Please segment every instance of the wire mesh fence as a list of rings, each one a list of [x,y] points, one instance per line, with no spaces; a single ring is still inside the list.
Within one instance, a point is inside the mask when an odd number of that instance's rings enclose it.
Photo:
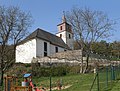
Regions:
[[[90,91],[107,91],[112,89],[114,85],[118,80],[120,77],[120,64],[116,61],[110,61],[110,58],[108,57],[98,55],[94,54],[93,53],[91,57],[93,58],[97,58],[96,62],[100,63],[99,64],[96,69],[96,71],[94,79],[90,88]]]

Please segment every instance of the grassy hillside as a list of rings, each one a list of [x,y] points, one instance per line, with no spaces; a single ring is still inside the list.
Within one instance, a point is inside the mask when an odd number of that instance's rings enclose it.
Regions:
[[[57,86],[57,84],[58,80],[62,80],[63,88],[63,90],[61,91],[89,91],[91,86],[94,79],[94,74],[79,74],[77,75],[70,75],[59,77],[52,77],[52,88],[58,87]],[[38,87],[39,87],[41,86],[46,88],[49,89],[50,81],[49,77],[43,77],[39,78],[34,78],[33,80],[34,84],[35,82]],[[100,83],[99,81],[100,87],[100,91],[106,91],[106,81],[104,79],[105,77],[103,76],[102,78],[103,73],[100,78]],[[93,87],[92,91],[97,91],[97,81],[95,81],[95,83]]]
[[[63,76],[59,75],[56,75],[52,74],[51,80],[52,88],[53,89],[55,90],[58,85],[58,81],[61,80],[62,82],[62,91],[90,91],[90,89],[96,74],[92,73],[82,74],[78,74],[77,72],[73,72],[77,70],[75,68],[73,71]],[[108,70],[106,70],[105,66],[104,68],[100,69],[99,70],[99,87],[100,91],[120,91],[117,89],[120,89],[118,84],[119,83],[120,83],[118,79],[120,78],[120,73],[119,75],[120,71],[120,67],[115,67],[115,71],[114,69],[115,74],[113,75],[115,75],[115,79],[113,81],[112,76],[113,71],[111,71],[111,67],[110,66]],[[49,90],[50,86],[50,79],[49,74],[50,76],[50,71],[49,71],[46,77],[42,76],[37,76],[33,75],[33,83],[36,84],[37,87],[43,87]],[[16,66],[13,67],[14,69],[12,69],[9,73],[11,74],[9,75],[17,73],[17,75],[19,78],[23,76],[24,72],[29,72],[27,73],[31,72],[31,67],[32,66],[28,65],[21,64],[20,67]],[[91,91],[98,91],[97,79],[96,79],[92,89]],[[23,78],[19,80],[19,85],[21,85],[21,81],[25,80]],[[46,71],[43,71],[43,75],[45,72]],[[52,73],[55,73],[53,71],[52,69]],[[40,72],[38,70],[37,74]],[[58,69],[58,73],[60,73],[59,71]],[[57,68],[60,69],[61,71],[61,68]],[[71,69],[73,69],[72,66]],[[49,70],[48,68],[47,72]],[[56,70],[55,67],[54,69]],[[17,70],[13,70],[15,69],[16,69]],[[37,70],[39,69],[35,69]]]
[[[63,87],[62,91],[90,91],[90,89],[94,79],[95,75],[96,74],[91,73],[89,74],[81,74],[71,75],[56,77],[52,77],[52,87],[54,90],[56,86],[57,88],[57,84],[58,80],[62,80]],[[99,87],[100,91],[120,91],[117,89],[120,89],[119,85],[116,85],[120,82],[118,80],[114,81],[110,80],[110,77],[108,77],[108,86],[106,83],[106,74],[105,72],[101,73],[103,72],[99,73]],[[48,90],[50,85],[50,81],[49,77],[43,77],[39,78],[33,78],[33,82],[39,87],[41,86],[47,88]],[[97,80],[95,80],[95,84],[93,85],[93,89],[91,91],[98,91],[97,88]],[[55,91],[57,91],[56,89]]]
[[[52,77],[52,88],[58,87],[57,86],[57,84],[58,80],[62,80],[62,82],[64,90],[61,91],[88,91],[89,90],[91,85],[94,78],[94,75],[92,74],[86,74],[82,75],[78,74],[79,75],[70,75],[59,77]],[[50,85],[49,81],[50,83],[49,77],[44,77],[40,78],[34,78],[33,82],[37,84],[36,85],[39,87],[42,86],[46,88],[49,88],[49,83]],[[66,89],[64,88],[69,87]]]

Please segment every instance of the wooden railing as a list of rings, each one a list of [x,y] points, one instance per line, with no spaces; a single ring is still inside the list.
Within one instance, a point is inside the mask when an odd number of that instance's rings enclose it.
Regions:
[[[11,86],[11,91],[32,91],[32,88],[29,86],[13,86],[12,88]]]
[[[10,91],[11,87],[15,85],[16,86],[18,81],[17,78],[18,77],[12,76],[7,76],[5,77],[4,78],[4,91]]]

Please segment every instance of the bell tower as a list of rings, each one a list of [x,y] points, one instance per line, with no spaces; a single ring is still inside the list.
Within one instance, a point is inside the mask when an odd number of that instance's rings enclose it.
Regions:
[[[68,25],[65,15],[63,15],[62,18],[62,23],[61,23],[57,25],[58,29],[58,33],[55,35],[57,36],[61,38],[62,38],[63,41],[67,44],[69,48],[73,50],[73,36],[72,27],[69,23]]]

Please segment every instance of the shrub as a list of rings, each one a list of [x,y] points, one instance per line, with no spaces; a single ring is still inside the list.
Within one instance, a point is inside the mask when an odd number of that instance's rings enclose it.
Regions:
[[[63,65],[62,67],[58,66],[56,67],[54,66],[50,68],[50,67],[39,67],[39,68],[36,67],[36,68],[34,68],[32,69],[32,73],[34,76],[43,77],[44,76],[44,77],[47,77],[51,75],[53,76],[63,76],[63,75],[66,75],[66,68]],[[37,68],[37,69],[36,69]]]

